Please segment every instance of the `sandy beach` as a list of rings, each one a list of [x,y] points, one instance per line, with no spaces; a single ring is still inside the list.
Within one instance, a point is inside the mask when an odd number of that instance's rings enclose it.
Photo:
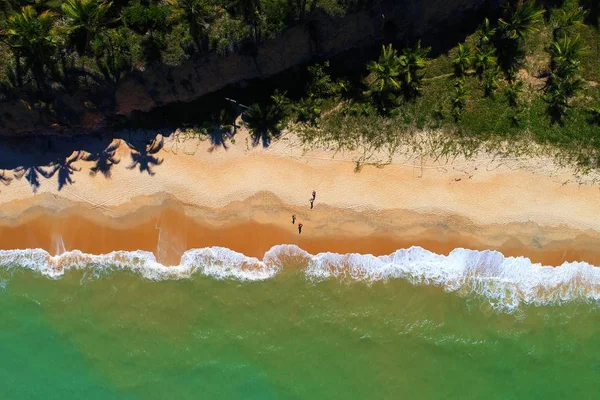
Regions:
[[[312,253],[323,252],[388,254],[397,249],[417,245],[444,255],[456,247],[499,250],[507,256],[525,256],[548,265],[558,265],[565,261],[585,261],[598,265],[600,258],[599,188],[592,177],[577,180],[571,170],[560,168],[548,159],[492,159],[484,154],[471,160],[434,160],[408,153],[395,155],[391,160],[375,155],[371,162],[356,172],[357,154],[318,149],[305,150],[294,135],[288,134],[267,148],[252,145],[248,133],[237,133],[235,143],[217,144],[178,132],[158,137],[150,144],[147,134],[133,132],[111,141],[105,138],[42,139],[32,148],[7,142],[2,145],[3,160],[0,169],[5,185],[0,188],[0,249],[42,248],[53,254],[76,249],[97,255],[116,250],[151,250],[163,264],[175,265],[186,249],[218,245],[259,258],[274,244],[293,243]],[[290,220],[293,213],[304,226],[301,236]],[[313,189],[317,192],[314,210],[309,207],[309,199]]]

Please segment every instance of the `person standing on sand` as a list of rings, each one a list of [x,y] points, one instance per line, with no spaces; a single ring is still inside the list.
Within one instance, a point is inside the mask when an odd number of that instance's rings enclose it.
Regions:
[[[298,225],[298,231],[300,235],[302,230],[303,225],[304,224],[300,223]]]
[[[296,217],[294,213],[292,216],[292,224],[295,224]]]
[[[312,192],[312,197],[313,203],[316,198],[316,192],[314,189]]]
[[[313,209],[314,201],[314,199],[311,199],[309,200],[310,204],[310,208]]]

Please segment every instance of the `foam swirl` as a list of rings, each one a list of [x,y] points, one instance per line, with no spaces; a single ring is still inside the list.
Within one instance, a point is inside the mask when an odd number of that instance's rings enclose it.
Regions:
[[[196,272],[217,279],[233,279],[243,281],[258,281],[270,279],[285,268],[301,268],[309,280],[333,279],[370,282],[393,279],[404,279],[415,285],[435,285],[462,295],[474,294],[486,297],[495,308],[506,311],[514,310],[522,304],[544,305],[559,304],[575,300],[600,301],[600,269],[584,262],[565,262],[560,267],[543,266],[524,257],[507,257],[496,251],[478,251],[459,248],[454,250],[447,256],[436,254],[419,247],[399,250],[389,255],[383,256],[356,254],[319,253],[313,256],[295,245],[277,245],[266,252],[261,260],[221,247],[212,247],[188,250],[183,255],[178,266],[166,266],[159,263],[152,253],[144,251],[117,251],[102,255],[86,254],[76,250],[53,256],[41,249],[14,250],[0,250],[0,269],[25,268],[36,271],[51,278],[59,278],[70,269],[84,269],[95,274],[123,270],[133,271],[148,279],[156,280],[188,278]]]

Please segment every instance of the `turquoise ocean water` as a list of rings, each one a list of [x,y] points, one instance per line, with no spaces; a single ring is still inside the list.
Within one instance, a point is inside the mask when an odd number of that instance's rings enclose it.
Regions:
[[[167,270],[146,253],[117,253],[96,258],[75,252],[54,258],[41,251],[0,251],[0,399],[531,399],[596,399],[600,390],[600,309],[597,303],[600,280],[594,268],[586,264],[566,264],[553,270],[529,263],[527,259],[506,259],[498,253],[458,250],[443,258],[416,247],[387,257],[323,254],[313,257],[290,245],[273,248],[261,262],[218,247],[187,252],[180,266]]]

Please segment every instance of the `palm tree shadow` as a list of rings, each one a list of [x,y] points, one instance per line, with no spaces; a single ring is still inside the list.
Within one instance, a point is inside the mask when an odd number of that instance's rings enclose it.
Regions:
[[[224,109],[219,112],[211,115],[211,121],[205,125],[205,131],[208,133],[211,145],[207,152],[212,152],[221,147],[226,151],[229,147],[227,141],[228,139],[232,139],[235,134],[238,127],[235,123],[236,118],[236,114],[227,109]]]
[[[255,147],[262,143],[263,148],[268,148],[270,145],[272,141],[272,137],[273,135],[268,131],[264,130],[259,133],[255,133],[251,134],[253,147]]]
[[[80,171],[81,169],[74,166],[73,163],[81,159],[81,152],[77,151],[72,154],[68,157],[58,160],[53,163],[53,170],[51,176],[57,173],[58,175],[58,190],[60,191],[66,185],[70,185],[74,183],[72,176],[74,173]]]
[[[55,170],[47,171],[43,167],[38,165],[29,164],[27,165],[19,166],[14,169],[14,174],[15,178],[20,179],[24,177],[28,182],[32,188],[33,192],[36,193],[40,185],[40,176],[48,179],[52,177],[56,171]]]
[[[113,166],[120,163],[120,159],[116,158],[116,152],[119,146],[119,141],[111,144],[107,147],[99,152],[93,153],[89,153],[81,159],[85,161],[91,162],[95,162],[95,164],[90,170],[90,175],[95,176],[99,171],[106,178],[111,178],[111,170]]]
[[[128,145],[132,151],[131,154],[132,161],[131,165],[126,168],[131,169],[138,167],[140,172],[146,171],[151,176],[156,175],[152,168],[155,166],[161,165],[164,160],[154,156],[164,147],[164,142],[162,138],[158,141],[154,137],[150,142],[146,141],[138,144],[132,143],[128,143]]]
[[[216,126],[209,133],[211,145],[207,151],[212,152],[216,150],[221,146],[224,150],[228,150],[228,145],[226,141],[230,134],[229,131],[225,131],[222,127]]]
[[[12,182],[13,178],[6,175],[6,171],[2,171],[2,172],[0,175],[0,183],[5,184],[3,185],[7,186]]]

